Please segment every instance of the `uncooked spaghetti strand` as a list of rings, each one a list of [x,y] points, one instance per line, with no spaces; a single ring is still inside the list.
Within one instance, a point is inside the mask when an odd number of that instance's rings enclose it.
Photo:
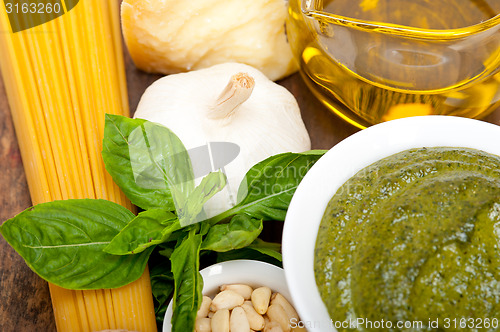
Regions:
[[[95,116],[95,122],[97,125],[98,133],[104,133],[104,117],[103,110],[107,113],[119,113],[120,110],[116,101],[119,100],[117,92],[119,92],[117,88],[119,86],[116,82],[116,78],[110,77],[109,71],[94,71],[95,74],[99,74],[93,78],[101,83],[102,87],[96,94],[101,94],[101,97],[97,99],[98,103],[96,109],[98,112]],[[94,65],[104,68],[112,68],[108,60],[109,58],[109,48],[103,35],[110,33],[110,28],[107,29],[101,24],[89,26],[89,35],[94,37],[89,40],[97,45],[104,45],[102,49],[95,48],[97,52],[94,53],[92,58]],[[118,189],[104,167],[104,164],[101,163],[101,171],[104,177],[103,187],[109,199],[116,202],[119,198]],[[87,6],[85,18],[92,22],[97,22],[102,23],[107,21],[101,15],[101,6]],[[101,144],[96,145],[96,153],[100,154]],[[102,135],[98,137],[98,143],[102,142]]]
[[[30,62],[26,63],[25,53],[16,54],[16,47],[22,46],[18,37],[8,38],[13,35],[5,33],[2,39],[4,45],[3,49],[5,53],[0,59],[2,66],[2,72],[4,76],[6,89],[13,112],[11,112],[16,129],[16,133],[24,133],[29,132],[29,136],[26,139],[24,134],[20,134],[20,139],[19,143],[21,147],[25,146],[28,148],[39,148],[37,137],[37,132],[34,119],[31,116],[29,110],[38,100],[30,100],[27,94],[29,92],[35,92],[35,86],[31,85],[33,81],[29,78],[25,80],[21,79],[28,68],[30,68]],[[35,188],[29,191],[35,195],[37,199],[43,199],[43,197],[51,197],[47,190],[49,184],[45,182],[47,176],[40,177],[32,176],[33,172],[26,173],[28,182]],[[36,151],[25,151],[21,150],[21,153],[26,159],[28,154],[33,158],[31,163],[25,166],[28,170],[39,169],[45,170],[44,161],[41,150]],[[2,30],[8,31],[8,21],[6,13],[0,12],[0,21]]]
[[[93,6],[94,21],[102,23],[96,26],[96,31],[102,32],[97,35],[98,39],[98,44],[105,45],[105,47],[100,54],[99,59],[103,68],[112,68],[116,70],[114,49],[114,45],[112,35],[113,31],[111,28],[110,24],[104,24],[104,22],[109,22],[109,15],[106,14],[110,2],[104,2],[102,6]],[[102,71],[102,77],[104,85],[106,88],[104,92],[107,97],[106,99],[107,103],[106,112],[114,114],[126,115],[123,108],[119,80],[117,75],[111,75],[112,71],[108,70],[109,71]],[[104,170],[106,177],[106,183],[107,191],[113,193],[113,200],[120,203],[121,196],[120,194],[120,190],[105,169]],[[104,133],[104,117],[101,112],[100,116],[99,123],[102,126],[100,132]]]
[[[30,159],[32,162],[28,165],[23,166],[27,169],[44,169],[43,165],[43,161],[37,140],[33,139],[36,135],[32,119],[19,112],[13,112],[12,116],[18,138],[18,144],[23,147],[21,154],[24,160]],[[4,62],[0,60],[0,67],[5,85],[7,95],[12,108],[18,110],[23,109],[27,110],[27,99],[20,96],[18,92],[25,87],[20,88],[15,85],[20,82],[15,79],[16,75],[13,71],[18,67],[10,66],[3,66]],[[31,195],[36,197],[37,200],[51,199],[48,189],[47,176],[33,176],[34,172],[30,171],[26,173],[27,182],[30,184],[30,191]],[[0,46],[3,50],[7,49],[7,45],[0,41]],[[4,56],[8,57],[10,55],[7,51]],[[10,59],[3,58],[4,61],[10,61]]]
[[[113,40],[116,69],[117,74],[121,92],[123,115],[130,115],[129,105],[126,75],[121,34],[119,18],[120,18],[120,5],[118,1],[110,1],[109,4],[108,18],[111,24],[113,30],[112,34]]]
[[[44,59],[47,55],[41,53],[48,48],[44,46],[43,41],[38,38],[34,38],[37,34],[30,30],[18,32],[25,37],[25,44],[32,60],[33,60],[34,72],[39,83],[37,86],[42,106],[42,114],[39,116],[46,125],[47,129],[46,133],[42,133],[41,136],[47,136],[49,142],[49,146],[52,151],[57,174],[54,180],[58,181],[61,195],[61,199],[68,197],[68,190],[66,181],[60,179],[66,179],[66,168],[68,165],[63,155],[61,155],[61,149],[56,145],[61,144],[57,142],[59,134],[58,129],[58,124],[48,120],[47,112],[51,112],[55,102],[50,92],[50,87],[48,85],[52,83],[49,79],[44,66]],[[38,35],[43,35],[43,32]]]
[[[18,57],[24,57],[23,65],[20,70],[23,70],[22,79],[32,82],[32,88],[24,91],[29,99],[32,107],[28,108],[36,124],[37,135],[37,139],[41,141],[41,151],[44,157],[44,163],[50,185],[49,189],[53,199],[63,199],[66,187],[62,187],[58,177],[61,171],[60,163],[56,160],[58,152],[53,149],[51,137],[51,124],[46,122],[44,115],[47,110],[47,101],[44,97],[43,92],[40,88],[42,81],[38,75],[43,74],[43,69],[40,68],[39,59],[34,55],[37,51],[33,41],[38,35],[37,30],[26,30],[10,35],[12,39],[18,42],[16,48]],[[47,29],[39,33],[53,33],[56,31],[51,31]],[[29,15],[25,16],[21,16],[26,19],[30,17]]]
[[[69,89],[68,75],[64,64],[63,52],[60,39],[63,31],[58,31],[58,33],[52,34],[42,34],[42,41],[48,47],[52,47],[55,51],[51,57],[45,57],[44,68],[49,78],[49,82],[55,82],[55,88],[52,88],[46,92],[51,95],[54,102],[53,109],[46,112],[47,121],[56,124],[55,128],[57,137],[54,141],[62,159],[64,164],[64,181],[67,182],[68,194],[64,199],[75,198],[83,198],[85,196],[82,183],[83,177],[80,173],[81,167],[75,167],[71,165],[80,165],[81,157],[77,158],[79,153],[77,131],[75,127],[75,123],[72,119],[73,107],[70,97],[71,93]],[[56,20],[46,23],[49,29],[59,30]]]
[[[88,1],[79,3],[80,8],[77,14],[79,25],[77,32],[80,46],[79,50],[85,58],[81,66],[85,66],[80,73],[82,85],[81,88],[88,90],[88,98],[82,101],[85,103],[85,111],[81,114],[83,118],[82,123],[84,129],[88,153],[91,161],[91,167],[95,193],[96,198],[108,198],[103,185],[105,182],[105,175],[103,170],[99,147],[102,143],[99,140],[99,128],[95,114],[97,111],[104,112],[100,105],[99,99],[102,99],[101,91],[99,91],[100,83],[96,76],[95,72],[97,72],[101,69],[94,63],[96,62],[94,54],[95,50],[98,46],[92,43],[93,35],[88,31],[93,22],[86,20],[86,8],[90,6]]]
[[[73,21],[73,12],[70,12],[55,22],[58,24],[60,48],[63,52],[64,64],[67,80],[67,84],[69,92],[68,96],[71,101],[71,110],[67,112],[69,119],[70,127],[74,132],[73,138],[75,145],[75,156],[77,163],[78,174],[82,191],[77,198],[95,198],[95,194],[88,157],[86,158],[88,154],[83,127],[80,123],[82,110],[79,92],[78,90],[77,73],[74,72],[75,68],[74,61],[76,60],[73,56],[71,44],[74,40],[73,32],[74,26],[72,25]]]

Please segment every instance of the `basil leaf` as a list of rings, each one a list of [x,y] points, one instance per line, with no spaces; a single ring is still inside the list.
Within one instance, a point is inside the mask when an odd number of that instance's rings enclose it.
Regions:
[[[9,244],[24,258],[28,266],[42,278],[64,288],[71,289],[96,289],[121,287],[139,278],[144,271],[151,250],[138,255],[122,256],[116,256],[105,253],[103,249],[134,216],[130,211],[116,203],[104,200],[81,199],[49,202],[38,205],[22,212],[2,225],[0,231]]]
[[[150,247],[167,241],[171,234],[175,231],[181,229],[178,219],[173,213],[159,209],[151,209],[140,213],[124,228],[120,231],[104,249],[105,252],[116,255],[122,255],[135,254],[141,252]]]
[[[102,156],[106,169],[116,183],[130,200],[134,204],[144,209],[155,208],[163,208],[171,210],[175,208],[169,188],[163,189],[152,189],[138,185],[135,180],[130,158],[129,145],[129,137],[131,133],[142,125],[147,120],[137,119],[131,119],[127,117],[116,115],[106,114],[105,119],[105,123]]]
[[[200,214],[205,203],[218,192],[221,191],[226,184],[226,175],[219,171],[217,172],[212,172],[205,176],[200,183],[189,196],[183,209],[177,210],[181,226],[185,226],[204,220],[204,216]]]
[[[281,262],[282,261],[281,248],[281,244],[279,243],[267,242],[257,238],[254,242],[247,247],[247,248],[260,252],[260,253],[271,257]]]
[[[202,244],[202,250],[211,250],[221,252],[242,248],[250,244],[258,237],[262,230],[263,226],[261,220],[253,219],[245,215],[235,215],[229,223],[221,224],[217,224],[211,227]]]
[[[255,165],[248,171],[240,185],[237,197],[238,204],[229,210],[209,219],[209,221],[212,225],[233,215],[243,213],[257,219],[284,221],[286,213],[291,199],[302,179],[309,170],[315,163],[327,151],[321,150],[313,150],[303,153],[285,153],[272,156],[261,162]]]
[[[172,296],[174,291],[174,281],[169,260],[165,259],[155,251],[151,256],[148,264],[150,272],[151,285],[155,303],[154,302],[156,320],[161,326],[163,322],[168,303]]]
[[[194,188],[194,177],[189,156],[182,143],[174,133],[164,126],[141,119],[132,119],[122,116],[106,114],[102,156],[107,170],[132,203],[144,209],[161,208],[172,211],[175,207],[182,208],[188,196]]]
[[[176,209],[178,210],[184,207],[189,196],[194,189],[194,175],[189,155],[183,144],[177,136],[167,128],[157,123],[147,121],[142,124],[142,130],[135,130],[129,137],[129,148],[132,166],[137,183],[151,189],[170,189]],[[149,158],[143,156],[147,154]]]
[[[199,227],[198,234],[201,234],[202,236],[206,235],[212,226],[205,220],[201,222],[197,225],[201,225]]]
[[[235,210],[239,213],[243,212],[255,218],[262,219],[284,221],[286,213],[291,199],[302,179],[308,171],[314,164],[324,153],[324,150],[317,153],[310,152],[306,153],[285,153],[270,157],[251,168],[247,173],[238,190],[238,204]]]
[[[158,253],[162,256],[168,258],[169,261],[174,249],[176,243],[171,242],[165,243],[164,243],[159,245],[158,248],[159,248]],[[171,246],[173,245],[174,247]]]
[[[175,282],[175,287],[173,301],[172,332],[177,332],[194,331],[195,320],[197,311],[201,303],[202,295],[203,281],[199,269],[199,256],[202,237],[200,234],[196,234],[195,228],[192,228],[188,234],[174,250],[171,256],[172,271]]]
[[[258,238],[253,242],[253,243],[246,247],[239,249],[229,251],[225,252],[219,252],[217,256],[217,262],[221,262],[229,260],[244,259],[249,259],[258,260],[270,263],[282,267],[282,257],[280,251],[281,245],[278,243],[266,242]]]

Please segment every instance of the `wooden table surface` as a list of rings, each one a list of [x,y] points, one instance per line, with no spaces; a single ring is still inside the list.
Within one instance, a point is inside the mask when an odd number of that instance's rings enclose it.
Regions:
[[[41,279],[28,268],[20,256],[0,237],[0,331],[4,332],[17,331],[37,331],[46,332],[55,331],[52,308],[47,283]],[[7,100],[3,83],[0,75],[0,223],[8,219],[27,208],[31,206],[29,194]],[[310,135],[313,148],[328,149],[340,141],[358,130],[334,115],[312,96],[297,73],[279,82],[295,95],[299,103],[304,121]],[[147,74],[136,69],[125,49],[124,53],[126,65],[130,107],[133,113],[145,88],[160,76]],[[500,125],[500,109],[489,116],[484,120]]]

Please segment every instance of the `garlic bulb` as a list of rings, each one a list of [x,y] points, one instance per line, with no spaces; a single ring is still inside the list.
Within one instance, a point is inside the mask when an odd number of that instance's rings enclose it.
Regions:
[[[238,156],[223,168],[229,182],[225,188],[206,203],[205,210],[209,217],[225,211],[235,205],[239,185],[247,171],[255,164],[272,155],[285,152],[302,152],[310,149],[310,139],[301,117],[299,108],[293,95],[283,87],[273,82],[255,68],[243,64],[233,63],[226,63],[195,71],[167,76],[156,81],[145,91],[136,110],[135,117],[159,123],[169,128],[179,137],[189,151],[204,146],[211,142],[228,142],[236,144],[240,150]]]
[[[195,0],[186,1],[170,0],[124,0],[121,7],[123,35],[130,54],[136,66],[144,71],[170,74],[206,68],[216,64],[231,62],[245,63],[259,69],[272,80],[280,79],[296,71],[297,67],[285,34],[285,20],[287,13],[287,0]]]

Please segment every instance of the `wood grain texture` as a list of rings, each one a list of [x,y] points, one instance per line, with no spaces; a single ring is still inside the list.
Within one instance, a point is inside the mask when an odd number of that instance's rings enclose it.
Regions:
[[[56,331],[47,283],[34,274],[26,265],[20,256],[0,236],[0,331],[4,332],[25,331],[41,331],[45,332]],[[3,84],[0,76],[0,222],[12,217],[31,205],[29,194],[18,147]],[[358,130],[343,121],[328,110],[310,93],[297,73],[279,82],[295,95],[299,104],[306,127],[309,131],[313,149],[328,149]],[[145,89],[153,82],[162,76],[144,73],[135,68],[125,48],[124,53],[125,59],[130,108],[133,113]],[[281,241],[281,223],[275,223],[265,234],[267,240]],[[489,116],[484,120],[500,125],[500,109]]]

